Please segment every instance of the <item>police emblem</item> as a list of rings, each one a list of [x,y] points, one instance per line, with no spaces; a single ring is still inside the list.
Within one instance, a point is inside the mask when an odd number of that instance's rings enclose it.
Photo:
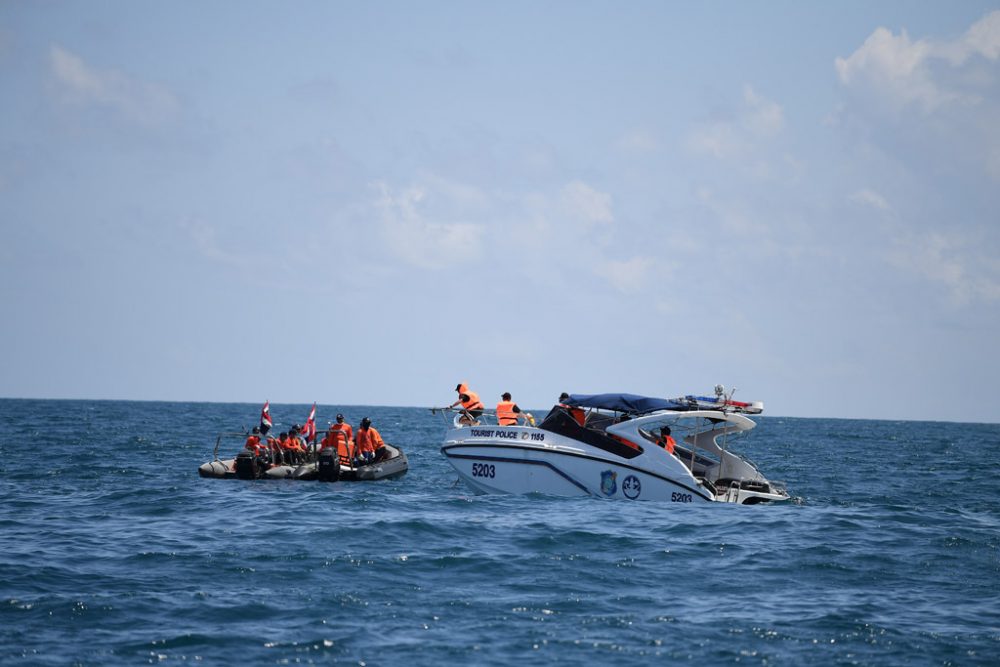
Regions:
[[[616,484],[617,473],[609,470],[601,472],[601,491],[607,496],[613,496],[617,489],[617,482]]]
[[[623,495],[632,500],[637,499],[641,492],[641,482],[635,475],[629,475],[623,480],[622,489]]]

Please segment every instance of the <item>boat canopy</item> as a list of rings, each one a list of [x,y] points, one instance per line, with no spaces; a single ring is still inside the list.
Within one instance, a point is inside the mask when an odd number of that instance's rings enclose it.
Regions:
[[[691,410],[688,405],[672,400],[621,393],[609,393],[607,394],[586,395],[574,394],[564,401],[564,404],[574,407],[603,409],[637,415],[660,410]]]

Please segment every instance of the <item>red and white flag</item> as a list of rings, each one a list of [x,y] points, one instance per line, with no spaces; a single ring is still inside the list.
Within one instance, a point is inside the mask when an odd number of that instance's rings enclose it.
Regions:
[[[316,414],[316,403],[314,402],[308,418],[303,429],[302,435],[305,437],[306,441],[310,443],[314,441],[316,434],[315,416]]]
[[[272,422],[269,409],[269,400],[265,402],[265,403],[262,409],[260,421],[260,431],[262,436],[265,436],[272,426]]]

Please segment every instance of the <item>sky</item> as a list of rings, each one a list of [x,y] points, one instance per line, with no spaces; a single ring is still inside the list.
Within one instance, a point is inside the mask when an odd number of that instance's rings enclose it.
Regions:
[[[736,387],[735,399],[761,400],[770,415],[999,422],[1000,410],[992,396],[1000,365],[1000,2],[292,2],[0,1],[0,355],[0,397],[434,406],[452,403],[458,382],[468,382],[490,407],[507,390],[521,406],[549,407],[560,393],[624,392],[669,397]]]

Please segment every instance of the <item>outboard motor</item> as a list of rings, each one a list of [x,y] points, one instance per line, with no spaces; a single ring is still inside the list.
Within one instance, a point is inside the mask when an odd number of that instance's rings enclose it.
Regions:
[[[340,460],[336,448],[331,447],[323,450],[319,453],[317,467],[317,474],[319,481],[330,482],[335,482],[339,480],[340,474]]]
[[[244,450],[237,455],[234,464],[236,476],[240,479],[256,479],[261,476],[262,470],[254,453],[248,450]]]

